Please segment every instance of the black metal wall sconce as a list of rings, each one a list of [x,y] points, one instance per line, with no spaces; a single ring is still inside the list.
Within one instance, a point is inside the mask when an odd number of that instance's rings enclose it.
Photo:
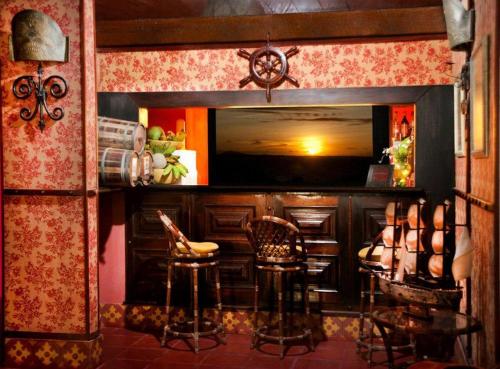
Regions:
[[[16,61],[38,61],[37,77],[26,75],[18,77],[13,83],[12,90],[15,97],[24,101],[34,95],[37,101],[33,108],[22,107],[20,111],[20,118],[27,122],[33,120],[38,114],[39,118],[38,126],[42,133],[46,125],[45,114],[54,121],[61,120],[64,116],[64,111],[62,107],[49,108],[47,101],[48,96],[58,99],[63,98],[68,93],[68,85],[64,78],[58,75],[49,76],[44,81],[42,62],[67,62],[68,58],[69,38],[63,35],[59,26],[52,18],[38,11],[27,9],[16,14],[12,20],[12,34],[10,40],[11,60]]]

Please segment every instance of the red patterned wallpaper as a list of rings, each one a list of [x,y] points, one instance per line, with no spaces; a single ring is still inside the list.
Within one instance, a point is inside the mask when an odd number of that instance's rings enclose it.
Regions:
[[[450,61],[451,53],[446,40],[433,40],[429,41],[376,43],[362,44],[329,44],[301,46],[299,54],[290,59],[290,74],[299,80],[302,88],[368,87],[447,84],[452,84]],[[152,51],[136,52],[118,52],[98,54],[98,91],[103,92],[176,91],[194,91],[239,90],[238,82],[248,74],[248,62],[237,55],[237,49],[208,49],[203,50]],[[295,88],[286,82],[280,88]],[[246,89],[256,89],[255,85],[249,84]]]
[[[23,189],[73,190],[97,189],[95,65],[94,0],[4,0],[0,9],[0,59],[1,75],[4,184],[6,188]],[[5,326],[6,330],[21,331],[67,333],[86,333],[86,312],[90,311],[90,332],[98,330],[97,239],[97,198],[82,196],[10,196],[4,196],[5,212]],[[24,9],[39,10],[52,17],[70,39],[68,63],[46,63],[45,76],[56,74],[63,76],[69,85],[68,95],[58,102],[65,108],[65,117],[40,133],[35,125],[26,125],[19,117],[19,109],[30,102],[17,100],[11,93],[13,80],[22,74],[33,74],[36,70],[36,63],[14,62],[8,60],[8,41],[12,16]],[[89,275],[84,274],[88,265]]]
[[[80,54],[80,40],[79,1],[71,0],[3,0],[0,15],[0,51],[2,107],[4,170],[4,188],[45,189],[82,189],[82,142],[81,138],[82,116]],[[44,76],[56,74],[63,76],[69,84],[68,96],[56,102],[65,109],[65,117],[53,127],[49,127],[42,133],[36,128],[37,120],[32,121],[33,125],[27,125],[19,117],[20,108],[24,106],[32,106],[33,102],[15,98],[11,91],[14,79],[25,74],[35,75],[37,62],[13,62],[9,60],[8,36],[11,32],[11,18],[22,9],[36,9],[50,15],[60,26],[64,34],[70,37],[69,63],[44,63]]]
[[[84,235],[81,225],[83,221],[83,200],[78,197],[62,197],[42,196],[38,197],[8,196],[4,198],[5,244],[4,248],[5,262],[5,329],[13,331],[21,330],[37,332],[79,333],[85,332],[85,300],[84,257],[82,247]]]

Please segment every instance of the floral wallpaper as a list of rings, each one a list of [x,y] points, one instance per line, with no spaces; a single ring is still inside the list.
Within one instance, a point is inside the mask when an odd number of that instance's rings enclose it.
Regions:
[[[83,145],[81,137],[82,121],[80,41],[79,1],[71,0],[3,0],[0,15],[0,51],[1,79],[0,84],[2,99],[3,151],[4,188],[41,189],[82,189],[82,171]],[[53,122],[49,120],[49,126],[42,134],[37,127],[38,122],[36,118],[27,125],[18,115],[22,106],[33,108],[34,104],[33,100],[19,100],[11,93],[13,81],[22,74],[35,75],[37,66],[36,62],[14,62],[9,59],[8,37],[11,33],[11,18],[22,9],[35,9],[50,15],[59,25],[63,33],[70,38],[69,63],[44,63],[44,76],[58,74],[65,78],[69,86],[68,95],[62,99],[54,102],[49,106],[60,106],[64,108],[65,117],[50,127]]]
[[[446,40],[430,40],[432,41],[395,42],[360,44],[329,44],[301,46],[299,54],[290,59],[290,74],[299,81],[302,88],[365,87],[448,84],[452,83],[450,62],[451,54]],[[248,61],[236,55],[238,49],[208,49],[202,50],[151,51],[135,52],[114,52],[98,54],[98,92],[186,91],[239,90],[239,80],[248,75]],[[279,88],[295,88],[286,82]],[[245,89],[255,89],[255,84],[249,84]]]
[[[93,1],[84,1],[83,14],[83,20],[85,23],[85,37],[83,37],[83,54],[85,67],[83,71],[84,77],[83,81],[85,90],[84,98],[85,108],[85,119],[84,123],[85,127],[85,157],[87,189],[97,189],[97,111],[96,88],[96,62],[94,16]]]
[[[96,70],[94,12],[93,1],[83,1],[83,21],[85,25],[86,32],[83,38],[83,55],[85,68],[83,72],[84,77],[83,80],[85,90],[84,99],[85,108],[84,119],[85,131],[84,139],[85,150],[86,186],[87,190],[96,190],[98,185],[97,178],[97,108],[95,76]],[[99,328],[98,273],[98,243],[97,239],[98,225],[98,207],[97,196],[87,197],[87,234],[88,260],[89,306],[90,332],[96,332]]]
[[[1,109],[3,129],[4,187],[15,189],[82,190],[97,190],[96,146],[97,142],[96,117],[94,0],[4,0],[0,9],[0,25]],[[90,325],[92,333],[98,330],[97,247],[97,196],[19,196],[5,195],[4,200],[5,248],[5,329],[13,331],[68,333],[86,333],[86,323]],[[70,39],[68,63],[44,63],[44,75],[58,74],[65,78],[69,87],[68,95],[51,106],[61,105],[65,111],[65,118],[46,128],[42,134],[36,126],[37,121],[27,125],[18,117],[21,106],[29,106],[30,102],[17,100],[11,93],[13,80],[23,74],[33,74],[36,70],[36,62],[13,62],[8,59],[8,36],[11,32],[11,18],[22,9],[36,9],[52,17]],[[90,322],[86,322],[86,314],[89,309]]]
[[[88,214],[88,260],[89,282],[89,306],[90,312],[89,316],[90,320],[90,332],[96,332],[99,328],[99,312],[98,279],[98,238],[97,234],[98,230],[98,221],[97,217],[98,211],[97,196],[87,198]]]
[[[5,329],[11,331],[22,330],[36,332],[81,333],[85,332],[85,300],[84,257],[82,250],[84,236],[82,227],[83,219],[83,199],[76,197],[35,196],[5,196],[4,201],[5,243],[4,247],[5,265]]]

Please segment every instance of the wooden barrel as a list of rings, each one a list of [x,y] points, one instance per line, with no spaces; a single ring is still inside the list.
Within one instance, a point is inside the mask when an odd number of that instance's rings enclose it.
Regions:
[[[146,141],[146,130],[144,126],[136,122],[127,121],[104,117],[98,117],[99,133],[98,137],[99,141],[99,147],[104,148],[110,147],[136,151],[138,154],[143,152]]]
[[[149,151],[145,151],[139,156],[140,170],[140,175],[139,173],[140,180],[143,185],[149,185],[152,181],[154,176],[153,171],[153,157],[151,152]]]
[[[130,186],[135,187],[139,181],[140,168],[139,159],[139,155],[134,151],[115,148],[99,148],[99,159],[100,177],[102,185],[127,187]]]

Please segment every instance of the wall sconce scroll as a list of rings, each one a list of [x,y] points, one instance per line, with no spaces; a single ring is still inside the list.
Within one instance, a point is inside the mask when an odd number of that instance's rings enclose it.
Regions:
[[[64,116],[64,111],[62,107],[56,107],[51,110],[48,105],[47,100],[49,96],[55,99],[63,98],[68,93],[68,85],[63,77],[56,75],[50,76],[44,80],[42,62],[46,61],[67,62],[68,58],[68,50],[69,38],[63,35],[61,30],[55,21],[45,14],[35,10],[27,9],[16,14],[12,21],[12,35],[10,39],[11,60],[16,61],[38,61],[37,78],[27,74],[19,77],[13,82],[12,90],[15,97],[25,100],[34,94],[36,101],[34,108],[23,107],[20,111],[20,118],[26,121],[32,121],[38,113],[39,119],[38,126],[42,133],[46,125],[45,114],[54,121],[61,120]]]

